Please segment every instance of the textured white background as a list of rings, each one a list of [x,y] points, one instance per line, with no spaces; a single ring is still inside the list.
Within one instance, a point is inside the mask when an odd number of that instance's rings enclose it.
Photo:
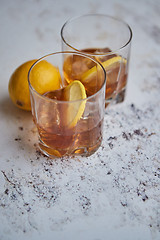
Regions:
[[[56,0],[13,0],[0,0],[0,136],[0,240],[42,239],[71,240],[69,239],[83,240],[141,240],[160,239],[160,93],[160,0],[153,0],[109,0],[72,0],[68,1]],[[85,13],[102,13],[111,15],[121,18],[129,24],[133,31],[133,37],[127,97],[124,103],[109,109],[105,116],[104,140],[102,146],[93,156],[86,158],[65,159],[53,161],[46,158],[39,154],[36,143],[37,137],[30,113],[24,112],[13,106],[8,95],[8,81],[15,68],[24,62],[61,49],[60,32],[61,27],[68,18]]]

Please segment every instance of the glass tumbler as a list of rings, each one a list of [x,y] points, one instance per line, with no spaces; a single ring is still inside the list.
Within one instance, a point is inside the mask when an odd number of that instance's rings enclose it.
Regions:
[[[65,51],[67,52],[56,52],[45,56],[37,60],[30,69],[28,75],[28,79],[30,92],[31,104],[33,119],[38,131],[39,145],[40,150],[46,155],[52,158],[67,156],[81,155],[82,156],[89,156],[97,150],[101,144],[103,135],[103,124],[105,104],[106,73],[102,65],[93,58],[82,53]],[[86,97],[84,98],[76,98],[76,100],[66,100],[64,96],[67,94],[70,96],[77,94],[77,89],[72,88],[72,90],[68,91],[69,87],[75,80],[78,82],[88,81],[89,85],[82,89],[85,89]],[[50,89],[46,90],[46,83],[44,89],[40,84],[40,79],[46,82],[49,75],[53,84],[57,80],[57,76],[59,77],[60,87],[55,90]],[[49,66],[54,66],[57,72],[57,74],[48,73],[50,67],[43,68],[44,64],[49,64]]]
[[[97,14],[88,14],[69,19],[62,27],[61,32],[62,46],[62,50],[72,50],[85,53],[93,57],[97,60],[101,62],[104,67],[106,71],[107,77],[106,92],[105,96],[106,100],[106,106],[110,103],[114,104],[119,103],[124,101],[127,83],[129,64],[130,52],[132,36],[132,31],[128,24],[116,18],[107,15]]]

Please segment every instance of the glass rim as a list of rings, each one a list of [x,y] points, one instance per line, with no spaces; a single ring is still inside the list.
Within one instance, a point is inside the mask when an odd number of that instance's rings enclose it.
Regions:
[[[70,51],[59,51],[51,53],[50,53],[43,56],[38,59],[33,63],[28,72],[28,80],[29,88],[41,98],[46,99],[48,101],[60,103],[66,104],[67,103],[81,102],[86,101],[93,98],[94,97],[100,93],[105,86],[106,82],[106,72],[102,64],[96,60],[92,57],[86,54],[80,52]],[[65,101],[54,99],[53,99],[46,97],[48,96],[42,95],[35,90],[32,85],[30,81],[30,74],[35,65],[44,60],[48,57],[55,55],[57,54],[74,54],[89,58],[90,59],[96,63],[96,64],[100,66],[103,71],[104,75],[104,79],[103,83],[101,87],[97,92],[92,95],[87,97],[84,99],[77,100],[71,101]]]
[[[78,52],[82,52],[83,54],[83,51],[76,48],[69,44],[65,39],[63,35],[63,33],[65,26],[66,26],[73,21],[79,19],[83,17],[96,16],[105,17],[121,23],[128,28],[130,35],[128,41],[120,47],[119,48],[108,53],[93,53],[95,54],[86,53],[89,55],[96,56],[111,55],[119,51],[120,51],[126,47],[131,42],[133,34],[132,31],[131,27],[124,21],[119,18],[109,15],[105,14],[98,14],[98,13],[96,14],[92,13],[94,14],[88,14],[80,15],[73,17],[69,18],[63,25],[61,28],[60,34],[61,36],[62,41],[69,47],[73,50]]]

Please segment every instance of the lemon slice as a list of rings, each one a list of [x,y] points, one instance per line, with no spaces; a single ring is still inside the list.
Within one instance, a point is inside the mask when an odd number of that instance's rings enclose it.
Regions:
[[[67,103],[66,112],[66,123],[68,127],[75,127],[77,123],[83,114],[85,107],[86,101],[84,100],[87,96],[86,95],[86,91],[84,86],[80,81],[76,80],[72,82],[64,89],[64,100],[67,101],[72,101],[74,102]],[[76,101],[79,100],[81,101]]]
[[[106,71],[106,72],[110,70],[118,65],[120,65],[122,63],[126,64],[127,61],[125,61],[127,60],[119,56],[115,56],[117,57],[114,57],[110,59],[106,60],[106,61],[101,63],[105,69]],[[82,75],[82,81],[83,83],[87,83],[91,81],[95,76],[96,78],[97,67],[95,66],[93,67]]]

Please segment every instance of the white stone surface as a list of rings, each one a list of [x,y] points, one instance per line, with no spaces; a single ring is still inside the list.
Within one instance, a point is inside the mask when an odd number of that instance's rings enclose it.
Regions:
[[[160,13],[160,0],[153,0],[109,0],[73,0],[69,1],[55,0],[26,0],[1,0],[0,5],[0,126],[1,130],[0,147],[0,240],[19,240],[23,239],[38,240],[45,239],[68,240],[73,239],[82,240],[143,240],[160,239]],[[60,34],[60,28],[68,18],[85,13],[103,13],[122,18],[130,25],[133,31],[133,37],[127,97],[124,103],[110,108],[105,116],[104,140],[101,148],[92,156],[88,158],[63,159],[54,161],[46,158],[39,154],[36,144],[37,139],[31,115],[14,107],[8,96],[8,82],[11,74],[17,66],[26,61],[61,49]]]

